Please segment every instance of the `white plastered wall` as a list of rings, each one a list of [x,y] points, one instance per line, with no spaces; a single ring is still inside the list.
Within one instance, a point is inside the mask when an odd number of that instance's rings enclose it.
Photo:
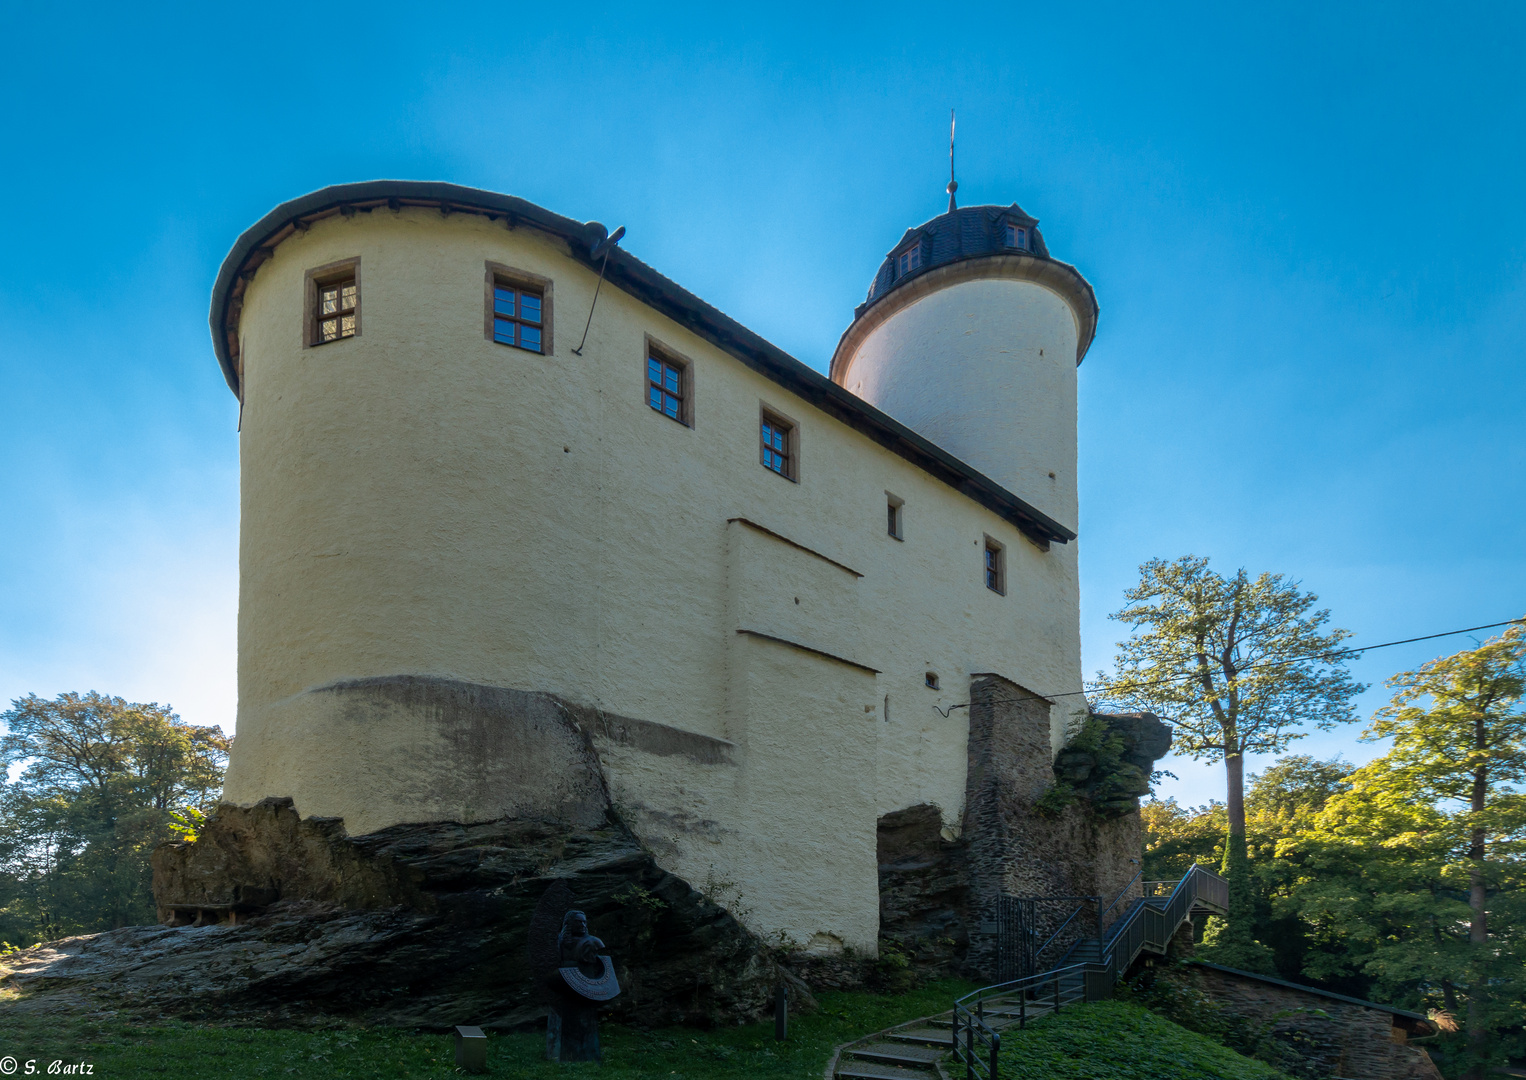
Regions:
[[[893,809],[929,801],[956,827],[964,799],[967,720],[934,711],[966,701],[970,673],[991,671],[1043,694],[1080,689],[1077,577],[1073,546],[1041,551],[1012,525],[616,288],[604,288],[582,357],[572,356],[596,279],[550,238],[464,214],[382,209],[324,220],[278,246],[247,291],[240,329],[244,385],[238,734],[226,791],[235,802],[290,795],[302,814],[341,816],[354,834],[405,821],[493,817],[513,808],[401,787],[420,755],[447,755],[396,714],[369,732],[332,721],[318,688],[346,680],[415,673],[556,695],[613,714],[651,721],[735,743],[735,761],[720,766],[601,745],[612,796],[630,810],[664,863],[696,884],[726,883],[753,928],[804,942],[820,937],[872,952],[878,934],[874,818]],[[485,340],[483,275],[488,260],[554,281],[554,353],[542,357]],[[304,349],[302,287],[307,269],[358,256],[362,264],[362,336]],[[695,426],[675,424],[644,404],[644,342],[649,334],[693,365]],[[758,464],[757,422],[763,404],[799,422],[800,483],[783,480]],[[1009,595],[984,589],[980,561],[985,534],[1007,545]],[[904,500],[905,541],[885,534],[886,491]],[[860,573],[858,577],[732,519],[743,517]],[[831,652],[851,665],[737,632],[748,628]],[[924,672],[937,671],[942,690],[924,688]],[[1046,509],[1039,490],[1016,490]]]
[[[900,309],[866,335],[843,370],[842,385],[973,466],[1073,531],[1076,527],[1077,407],[1077,321],[1068,303],[1056,293],[1032,281],[995,277],[956,281]]]

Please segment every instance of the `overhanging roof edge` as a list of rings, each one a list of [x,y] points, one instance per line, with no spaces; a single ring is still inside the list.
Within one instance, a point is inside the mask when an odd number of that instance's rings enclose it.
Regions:
[[[846,390],[617,246],[610,253],[605,280],[695,332],[737,359],[1011,522],[1040,544],[1069,542],[1077,535],[979,471]],[[278,205],[240,236],[221,265],[212,293],[209,321],[215,353],[230,389],[241,397],[238,371],[229,347],[229,307],[238,280],[255,269],[250,262],[291,234],[289,230],[303,219],[346,207],[369,210],[396,200],[437,205],[455,210],[501,215],[566,239],[575,259],[596,270],[590,251],[608,233],[598,222],[578,222],[516,197],[443,182],[383,180],[330,186]]]

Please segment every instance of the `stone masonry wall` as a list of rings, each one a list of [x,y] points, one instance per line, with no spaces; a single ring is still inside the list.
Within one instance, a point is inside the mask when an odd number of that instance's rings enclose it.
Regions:
[[[1441,1074],[1422,1047],[1405,1043],[1406,1029],[1394,1023],[1399,1019],[1382,1009],[1334,999],[1316,993],[1190,962],[1183,969],[1190,984],[1211,997],[1228,1011],[1272,1026],[1275,1037],[1296,1043],[1297,1050],[1331,1076],[1367,1080],[1440,1080]]]
[[[972,680],[966,809],[963,826],[966,866],[965,923],[969,936],[963,967],[972,977],[989,978],[996,974],[997,898],[1003,894],[1018,896],[1098,896],[1107,904],[1126,891],[1112,913],[1121,912],[1138,892],[1137,875],[1142,851],[1142,827],[1137,810],[1111,817],[1096,816],[1084,800],[1046,814],[1034,805],[1055,783],[1048,701],[997,675],[981,675]]]

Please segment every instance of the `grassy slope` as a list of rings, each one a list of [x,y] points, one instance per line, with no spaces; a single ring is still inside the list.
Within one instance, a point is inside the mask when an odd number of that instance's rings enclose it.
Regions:
[[[1233,1080],[1281,1080],[1286,1075],[1266,1064],[1240,1055],[1199,1034],[1187,1030],[1139,1006],[1113,1000],[1071,1009],[1020,1032],[1009,1032],[1003,1036],[1001,1073],[1003,1080]]]
[[[392,1080],[454,1077],[453,1043],[449,1036],[360,1028],[315,1032],[221,1028],[176,1024],[138,1026],[114,1022],[9,1017],[0,1006],[0,1055],[36,1060],[38,1074],[45,1075],[52,1061],[94,1063],[94,1075],[120,1080],[179,1078],[222,1080],[347,1077]],[[775,1043],[771,1023],[701,1033],[687,1028],[642,1032],[609,1024],[602,1029],[605,1065],[553,1065],[544,1061],[544,1036],[524,1033],[489,1038],[489,1076],[524,1078],[596,1076],[601,1080],[707,1080],[721,1078],[819,1080],[833,1046],[890,1025],[948,1009],[953,999],[974,986],[952,981],[931,984],[905,996],[888,997],[859,993],[822,993],[819,1014],[792,1017],[788,1042]]]
[[[125,1080],[176,1078],[239,1080],[299,1078],[398,1080],[455,1077],[451,1037],[386,1029],[349,1028],[316,1032],[209,1027],[175,1023],[147,1026],[112,1021],[23,1018],[0,1012],[0,1056],[16,1056],[22,1076],[29,1058],[43,1076],[53,1061],[93,1063],[93,1075]],[[604,1027],[605,1065],[553,1065],[543,1060],[544,1036],[533,1034],[492,1035],[489,1044],[490,1076],[517,1078],[596,1077],[600,1080],[706,1080],[741,1077],[751,1080],[819,1080],[833,1046],[891,1025],[943,1010],[971,985],[944,981],[897,998],[859,993],[823,993],[821,1013],[792,1018],[789,1041],[775,1043],[771,1023],[701,1033],[687,1028],[642,1032],[614,1025]],[[1278,1080],[1283,1075],[1131,1004],[1109,1002],[1079,1007],[1004,1037],[1002,1075],[1004,1080]]]

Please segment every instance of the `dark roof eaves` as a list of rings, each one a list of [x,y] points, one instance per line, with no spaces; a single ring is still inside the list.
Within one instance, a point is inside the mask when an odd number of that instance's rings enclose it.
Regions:
[[[606,279],[838,420],[854,428],[994,512],[1043,545],[1073,541],[1077,535],[974,468],[841,387],[617,246],[610,251]],[[209,321],[216,355],[230,389],[239,396],[238,374],[228,352],[225,331],[228,303],[235,283],[249,258],[293,220],[338,206],[397,198],[423,200],[501,214],[570,240],[574,257],[591,268],[598,267],[588,253],[606,234],[603,225],[563,217],[517,197],[443,182],[381,180],[331,186],[279,205],[241,235],[222,264],[214,286]]]
[[[1305,985],[1274,977],[1216,964],[1190,957],[1185,959],[1185,963],[1228,973],[1308,993],[1330,999],[1369,1008],[1386,1013],[1424,1021],[1431,1022],[1426,1015]]]

